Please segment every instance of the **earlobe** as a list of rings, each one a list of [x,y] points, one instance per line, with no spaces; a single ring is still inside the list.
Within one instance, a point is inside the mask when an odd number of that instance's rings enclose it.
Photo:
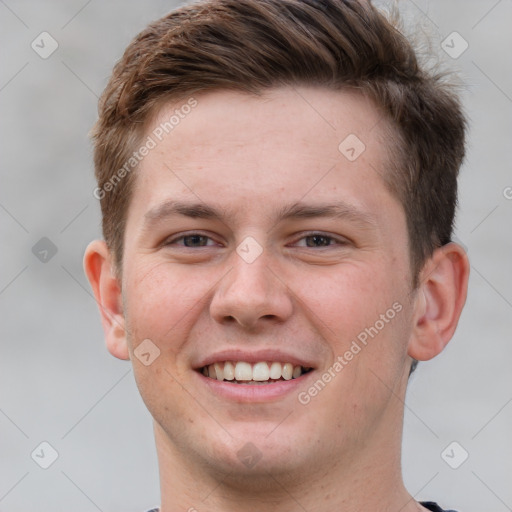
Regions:
[[[436,250],[425,264],[420,276],[420,284],[416,293],[414,321],[413,329],[408,348],[408,355],[413,358],[422,361],[431,359],[440,353],[445,347],[453,336],[466,299],[469,274],[469,262],[465,251],[457,243],[450,243]]]
[[[105,242],[97,240],[90,243],[86,250],[84,257],[84,269],[93,290],[94,295],[99,307],[107,347],[110,353],[116,357],[125,360],[129,359],[129,354],[126,337],[125,322],[122,305],[121,285],[114,273],[111,254]]]

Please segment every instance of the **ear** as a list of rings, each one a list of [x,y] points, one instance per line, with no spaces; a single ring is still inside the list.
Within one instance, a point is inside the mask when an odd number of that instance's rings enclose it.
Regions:
[[[457,244],[452,242],[436,250],[424,266],[420,275],[420,283],[416,292],[413,330],[408,347],[408,355],[414,359],[423,361],[431,359],[440,353],[445,347],[453,336],[466,299],[469,274],[469,261],[463,248]]]
[[[97,240],[90,243],[86,250],[84,257],[84,269],[92,287],[95,298],[99,306],[106,343],[109,352],[117,358],[125,360],[129,359],[129,353],[127,343],[124,317],[122,303],[121,287],[118,279],[114,274],[114,267],[111,254],[105,242],[101,240]]]

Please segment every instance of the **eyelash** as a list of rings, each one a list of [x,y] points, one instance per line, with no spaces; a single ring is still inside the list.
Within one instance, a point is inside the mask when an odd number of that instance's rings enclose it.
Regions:
[[[314,237],[318,237],[329,240],[328,245],[310,246],[299,246],[305,248],[318,248],[331,247],[337,245],[343,246],[348,244],[348,241],[322,232],[309,232],[304,234],[295,242],[295,244],[299,241]],[[178,245],[177,242],[183,241],[187,238],[194,237],[200,237],[208,239],[208,241],[214,241],[212,237],[200,232],[190,232],[168,240],[163,243],[164,246]],[[179,244],[180,247],[189,248],[191,249],[196,248],[212,247],[214,244],[208,244],[205,246],[187,246],[183,244]]]

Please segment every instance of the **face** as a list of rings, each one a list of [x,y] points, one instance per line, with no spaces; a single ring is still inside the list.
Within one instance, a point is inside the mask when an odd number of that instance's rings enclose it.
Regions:
[[[388,150],[377,108],[356,93],[328,91],[320,88],[279,88],[258,97],[232,92],[215,92],[194,96],[198,104],[160,141],[152,133],[182,105],[170,104],[158,113],[147,133],[158,142],[141,162],[127,218],[122,279],[123,308],[128,334],[128,346],[140,392],[172,454],[221,471],[257,474],[319,470],[375,446],[386,435],[401,427],[400,403],[392,395],[404,392],[409,360],[406,354],[412,315],[408,243],[404,210],[386,187],[382,176],[388,164]],[[146,366],[136,354],[149,348],[159,356]],[[261,458],[255,466],[248,463],[246,455]]]

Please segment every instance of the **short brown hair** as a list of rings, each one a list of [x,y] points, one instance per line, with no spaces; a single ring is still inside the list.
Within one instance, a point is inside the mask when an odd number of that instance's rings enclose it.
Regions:
[[[103,219],[103,233],[118,269],[122,266],[124,228],[135,173],[121,170],[143,138],[148,121],[165,101],[176,101],[206,90],[227,89],[259,94],[266,89],[283,85],[314,85],[336,90],[356,89],[374,101],[394,130],[395,138],[390,154],[395,154],[396,163],[385,176],[386,182],[405,209],[410,245],[411,268],[415,284],[419,270],[435,248],[450,242],[457,199],[457,175],[464,156],[465,120],[458,99],[444,79],[444,75],[426,71],[420,67],[414,49],[398,28],[369,2],[351,0],[204,0],[181,8],[152,23],[132,41],[117,64],[99,103],[99,118],[93,130],[95,169]]]

